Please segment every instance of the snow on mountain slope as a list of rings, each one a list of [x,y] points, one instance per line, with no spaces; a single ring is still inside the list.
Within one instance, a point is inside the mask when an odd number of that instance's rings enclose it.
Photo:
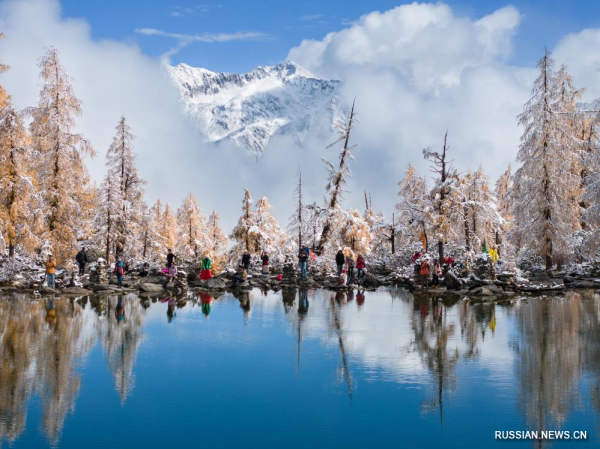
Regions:
[[[185,110],[209,141],[214,142],[229,138],[238,146],[246,149],[250,152],[259,155],[265,150],[271,139],[281,136],[289,136],[301,144],[308,132],[331,128],[330,122],[339,115],[337,95],[340,81],[318,79],[312,74],[293,62],[286,62],[275,66],[259,67],[244,75],[212,72],[205,69],[191,67],[185,64],[169,67],[169,73],[180,89],[181,97]]]

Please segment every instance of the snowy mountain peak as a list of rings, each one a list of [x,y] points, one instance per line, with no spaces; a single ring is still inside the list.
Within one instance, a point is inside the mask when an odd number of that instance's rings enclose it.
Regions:
[[[256,154],[262,153],[272,138],[289,136],[301,143],[308,132],[322,126],[321,122],[331,121],[337,113],[339,81],[320,79],[294,62],[287,61],[274,66],[260,66],[245,74],[216,73],[202,68],[193,68],[186,64],[169,67],[169,73],[179,87],[182,101],[186,112],[195,122],[205,137],[212,142],[230,139],[238,146]]]

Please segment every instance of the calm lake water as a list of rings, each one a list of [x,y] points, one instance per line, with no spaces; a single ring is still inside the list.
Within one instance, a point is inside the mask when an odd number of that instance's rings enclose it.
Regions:
[[[173,447],[237,448],[366,448],[599,447],[600,419],[600,294],[568,292],[564,297],[532,298],[494,305],[414,296],[404,290],[369,292],[347,296],[318,290],[269,293],[254,291],[238,298],[228,294],[216,299],[205,295],[188,297],[187,301],[147,300],[131,294],[118,297],[35,300],[26,296],[0,297],[0,446],[17,448],[78,447],[168,448]],[[539,430],[587,431],[586,441],[495,441],[494,431]]]

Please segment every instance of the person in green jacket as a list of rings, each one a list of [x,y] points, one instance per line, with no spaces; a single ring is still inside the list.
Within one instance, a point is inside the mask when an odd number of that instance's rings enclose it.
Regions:
[[[213,277],[211,271],[211,260],[208,255],[209,254],[205,254],[205,255],[201,261],[201,266],[200,279],[203,280],[207,280],[212,278]]]

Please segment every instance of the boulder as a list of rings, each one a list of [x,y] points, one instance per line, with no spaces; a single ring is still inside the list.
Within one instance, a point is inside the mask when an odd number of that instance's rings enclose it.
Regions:
[[[220,277],[216,277],[206,280],[201,280],[196,284],[201,287],[206,289],[219,291],[220,290],[224,290],[228,287],[228,282],[226,279]]]
[[[460,290],[463,288],[463,284],[462,280],[455,275],[452,271],[448,271],[445,276],[444,279],[444,285],[445,283],[447,289],[450,290]]]
[[[147,292],[162,292],[164,289],[162,285],[160,285],[152,283],[141,283],[139,287],[142,291]]]
[[[53,288],[48,287],[44,285],[40,287],[39,292],[41,294],[60,294],[60,290]]]

